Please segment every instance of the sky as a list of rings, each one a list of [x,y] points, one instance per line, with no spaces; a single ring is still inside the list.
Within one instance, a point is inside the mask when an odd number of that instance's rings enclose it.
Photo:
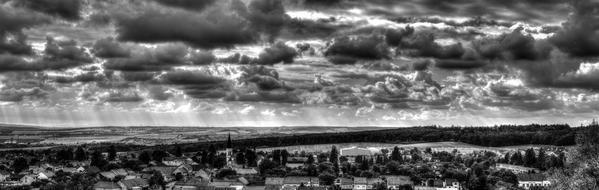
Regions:
[[[591,0],[251,0],[0,0],[0,123],[61,127],[122,126],[196,126],[209,127],[232,126],[370,126],[401,127],[425,125],[485,126],[503,124],[564,123],[576,126],[596,119],[599,106],[599,2]]]

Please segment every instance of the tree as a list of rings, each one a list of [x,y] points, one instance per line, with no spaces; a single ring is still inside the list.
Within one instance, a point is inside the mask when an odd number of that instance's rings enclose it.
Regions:
[[[27,159],[23,158],[24,157],[20,157],[16,159],[15,159],[12,164],[12,168],[15,173],[18,173],[29,167]]]
[[[156,171],[154,171],[152,176],[150,177],[149,182],[148,180],[150,186],[154,187],[154,189],[158,189],[158,187],[165,189],[166,181],[165,183],[163,175],[160,172]]]
[[[175,150],[174,156],[175,155],[176,157],[180,157],[183,156],[183,152],[181,146],[177,146]]]
[[[318,177],[320,181],[323,185],[333,185],[334,180],[336,179],[336,175],[332,174],[328,172],[324,172],[319,175],[318,176]]]
[[[266,175],[267,171],[273,169],[277,167],[277,163],[274,162],[270,160],[266,159],[262,161],[258,167],[260,173],[264,175],[265,173]]]
[[[110,161],[114,161],[116,158],[117,154],[116,149],[114,145],[112,145],[109,147],[108,158]]]
[[[492,173],[491,174],[491,175],[496,177],[500,179],[500,180],[511,184],[516,185],[518,184],[518,180],[516,175],[510,171],[508,170],[503,169],[501,170],[496,171]]]
[[[289,154],[287,150],[285,149],[284,148],[281,152],[281,165],[285,166],[286,165]]]
[[[310,154],[309,153],[306,163],[310,165],[314,163],[315,159],[314,161],[314,156]]]
[[[336,146],[333,145],[329,154],[329,161],[333,163],[338,163],[339,152],[338,151],[336,147]]]
[[[255,167],[257,164],[257,160],[256,162],[257,156],[257,155],[255,151],[248,149],[247,148],[245,155],[245,159],[247,163],[247,165],[251,167]]]
[[[395,146],[391,154],[391,160],[398,161],[396,162],[401,162],[403,161],[401,153],[398,147],[396,146]]]
[[[539,151],[536,161],[536,167],[542,170],[548,169],[547,168],[547,156],[545,152],[544,148],[540,148]]]
[[[529,167],[534,166],[535,166],[536,162],[536,159],[534,149],[530,148],[525,151],[524,161],[524,165]]]
[[[99,168],[103,168],[108,163],[104,158],[101,152],[96,150],[96,151],[93,152],[91,156],[91,160],[90,164],[91,166],[95,166]]]
[[[151,157],[149,152],[147,151],[143,151],[139,156],[139,158],[138,159],[145,164],[147,164],[151,161]]]
[[[327,160],[328,159],[326,154],[324,153],[320,153],[317,157],[317,159],[319,163],[326,162]]]
[[[161,162],[162,162],[163,158],[168,156],[168,153],[164,152],[166,151],[160,150],[154,150],[152,153],[152,157],[154,161]]]
[[[515,152],[512,156],[510,160],[510,164],[518,165],[522,165],[523,164],[523,160],[521,152],[519,150]]]
[[[87,160],[87,154],[84,149],[80,146],[76,149],[75,155],[75,159],[78,161],[82,161]]]
[[[244,165],[246,164],[246,160],[244,159],[246,158],[243,152],[238,152],[235,157],[235,160],[238,165]]]
[[[226,168],[227,169],[222,169],[217,172],[215,176],[218,179],[222,179],[228,176],[233,176],[237,175],[236,171],[232,169]]]

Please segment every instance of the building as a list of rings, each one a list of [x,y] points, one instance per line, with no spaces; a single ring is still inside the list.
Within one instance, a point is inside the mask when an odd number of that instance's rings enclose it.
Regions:
[[[517,175],[518,179],[518,187],[526,189],[529,189],[533,187],[547,187],[551,185],[551,182],[547,179],[545,175],[541,174],[519,174]]]
[[[429,179],[422,181],[422,182],[421,186],[416,186],[415,185],[414,190],[459,190],[461,189],[461,185],[457,180],[453,179],[447,179],[443,180],[439,179]]]
[[[176,181],[173,187],[173,190],[197,190],[203,187],[202,189],[214,189],[214,186],[210,186],[209,187],[208,182],[197,179],[196,178],[192,178],[192,179],[181,181]]]
[[[339,187],[339,189],[345,190],[349,190],[353,189],[353,185],[354,183],[353,179],[349,178],[337,178],[334,183],[335,186]]]
[[[188,163],[188,158],[174,157],[165,157],[164,159],[163,157],[162,163],[168,166],[179,166]]]
[[[508,170],[514,173],[515,174],[534,173],[538,173],[541,171],[535,168],[526,167],[522,166],[508,164],[498,163],[497,162],[496,167],[497,170],[504,169]]]
[[[353,189],[356,190],[367,190],[374,189],[375,184],[379,183],[383,184],[383,180],[379,178],[372,178],[358,177],[354,177],[353,181],[354,181]]]
[[[47,180],[53,177],[54,177],[55,174],[53,172],[49,171],[45,171],[43,172],[39,172],[37,176],[37,179],[40,180]]]
[[[10,173],[6,171],[2,170],[0,170],[0,182],[4,182],[5,181],[10,177]]]
[[[283,181],[283,185],[282,188],[285,189],[298,189],[296,188],[303,185],[304,186],[316,187],[319,186],[320,180],[319,182],[319,178],[313,177],[293,176],[288,176],[290,177],[285,177]]]
[[[148,188],[149,186],[148,182],[144,179],[138,178],[133,179],[122,180],[117,184],[124,190],[140,190]]]
[[[265,190],[280,190],[282,187],[284,182],[284,178],[280,177],[266,177],[265,182]]]
[[[95,184],[94,183],[93,189],[96,190],[121,190],[121,188],[117,183],[104,181],[100,181]]]
[[[414,185],[414,184],[410,178],[409,176],[391,176],[387,175],[389,176],[383,176],[386,181],[387,187],[387,189],[392,190],[398,190],[402,187],[408,187],[412,188]]]
[[[356,157],[361,156],[368,158],[372,156],[372,152],[370,150],[363,148],[351,147],[353,148],[349,148],[341,149],[340,152],[340,156],[343,156],[347,158],[349,162],[354,162]]]

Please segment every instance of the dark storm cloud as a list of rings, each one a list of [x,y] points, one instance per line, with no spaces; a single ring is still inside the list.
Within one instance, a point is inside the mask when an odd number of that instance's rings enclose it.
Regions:
[[[238,7],[238,12],[249,20],[253,28],[265,34],[268,39],[268,41],[273,42],[278,35],[280,31],[283,27],[291,18],[285,13],[285,9],[281,0],[252,0],[247,7],[247,10]]]
[[[84,48],[78,46],[77,42],[74,40],[58,41],[50,37],[47,38],[44,59],[40,60],[38,64],[42,64],[44,68],[48,69],[57,70],[79,66],[84,64],[91,63],[93,59],[85,50]]]
[[[335,24],[336,19],[333,18],[329,19],[322,19],[314,20],[293,18],[287,22],[282,30],[281,37],[286,38],[293,39],[316,38],[322,38],[329,37],[339,31],[352,28],[354,26],[347,24]]]
[[[191,10],[202,10],[209,6],[213,4],[216,0],[154,0],[157,2],[164,5],[181,8]]]
[[[136,47],[137,51],[129,57],[125,58],[116,58],[108,59],[106,63],[103,64],[104,68],[113,70],[132,71],[137,71],[150,70],[155,71],[168,69],[173,66],[178,65],[186,64],[186,57],[189,51],[186,45],[179,44],[168,44],[164,45],[161,45],[154,49],[140,47]]]
[[[96,41],[93,46],[92,52],[95,56],[103,58],[114,58],[125,57],[129,57],[131,53],[131,50],[127,48],[122,46],[119,42],[117,42],[112,38],[104,38],[106,39],[101,39]]]
[[[121,76],[122,76],[124,80],[129,81],[148,81],[154,79],[154,78],[157,74],[158,73],[154,72],[136,71],[125,71],[121,72]]]
[[[14,0],[15,4],[18,6],[26,7],[33,10],[45,13],[50,15],[57,16],[61,17],[68,20],[78,20],[81,18],[80,14],[80,10],[82,6],[83,1],[79,0]]]
[[[264,49],[259,55],[258,60],[257,60],[259,64],[266,65],[270,65],[279,63],[283,62],[284,63],[291,63],[295,60],[293,59],[298,56],[298,55],[297,51],[293,48],[286,45],[286,44],[282,42],[278,42],[276,43],[270,47]]]
[[[65,83],[82,82],[87,83],[85,82],[90,82],[101,81],[106,79],[106,76],[96,72],[87,72],[85,73],[79,74],[73,77],[68,77],[64,76],[56,77],[54,80],[59,83]]]
[[[148,89],[148,91],[151,99],[158,100],[162,101],[167,100],[174,95],[171,94],[173,93],[169,93],[167,88],[165,88],[161,86],[153,86]]]
[[[0,53],[23,54],[31,54],[32,50],[31,46],[27,42],[27,35],[23,33],[23,29],[29,28],[38,25],[48,23],[50,22],[50,19],[40,15],[25,10],[14,8],[0,7],[0,29]]]
[[[326,49],[324,53],[328,60],[336,64],[348,64],[355,63],[357,60],[362,59],[376,60],[377,59],[386,59],[390,58],[390,52],[388,47],[383,36],[372,34],[374,35],[351,37],[347,36],[335,38]]]
[[[551,42],[557,46],[561,50],[574,56],[595,56],[599,55],[599,17],[596,16],[599,11],[599,2],[596,2],[588,0],[572,0],[572,5],[574,12],[566,22],[562,24],[562,29],[558,31],[555,35],[550,38]]]
[[[113,92],[111,93],[110,93],[106,100],[106,101],[111,102],[138,102],[143,100],[144,99],[135,92]]]
[[[217,86],[223,84],[225,81],[225,79],[213,76],[202,72],[186,71],[171,71],[163,75],[161,79],[163,83],[167,84],[184,85],[191,85],[212,86]]]
[[[192,52],[190,58],[191,63],[195,65],[208,65],[216,61],[216,57],[212,52],[202,51],[200,52]]]
[[[7,54],[0,54],[0,72],[13,71],[30,71],[41,70],[42,68],[40,65],[26,61],[22,58],[23,57]]]
[[[118,39],[126,41],[155,43],[160,42],[183,42],[195,47],[208,49],[217,48],[231,48],[235,45],[240,44],[248,44],[256,41],[256,35],[255,31],[251,29],[246,21],[240,17],[222,10],[207,10],[202,14],[180,11],[165,12],[153,11],[147,11],[141,15],[131,16],[122,16],[117,18],[117,27]]]
[[[537,41],[531,36],[522,34],[521,28],[515,30],[511,33],[503,34],[497,37],[486,38],[472,42],[474,47],[480,55],[488,59],[520,60],[530,60],[547,59],[553,47],[544,41]]]

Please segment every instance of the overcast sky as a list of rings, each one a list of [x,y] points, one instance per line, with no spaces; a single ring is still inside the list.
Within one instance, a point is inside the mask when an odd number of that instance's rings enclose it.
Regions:
[[[301,125],[340,126],[487,125],[504,124],[553,123],[582,124],[596,118],[599,107],[599,3],[589,0],[568,1],[562,0],[231,0],[0,0],[0,123],[6,123],[69,127],[118,125],[123,126],[157,125],[162,126],[296,126]]]

